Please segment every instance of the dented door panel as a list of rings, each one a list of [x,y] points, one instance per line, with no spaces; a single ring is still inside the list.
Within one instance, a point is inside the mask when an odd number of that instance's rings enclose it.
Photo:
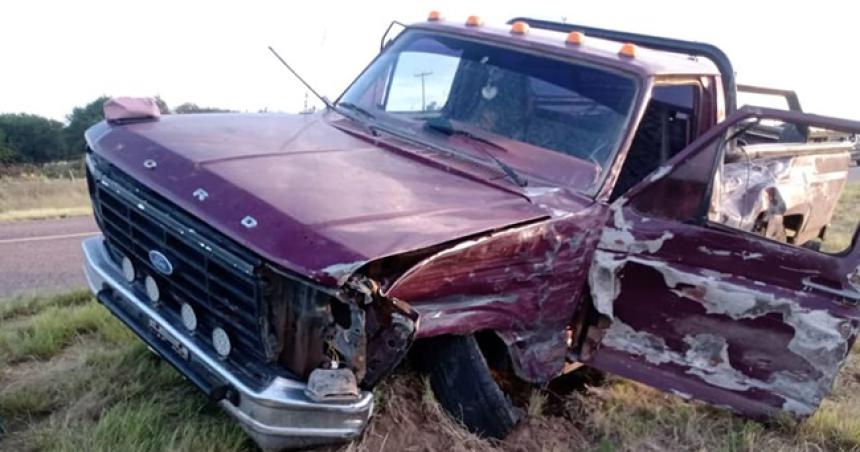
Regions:
[[[601,249],[595,256],[592,288],[597,310],[612,320],[591,365],[644,381],[662,389],[720,404],[728,404],[750,415],[768,415],[780,409],[799,415],[809,415],[828,391],[854,340],[860,320],[857,309],[850,305],[837,303],[827,295],[803,290],[801,281],[825,269],[826,265],[817,266],[810,250],[800,249],[792,256],[772,249],[783,245],[761,242],[741,252],[730,251],[737,234],[691,225],[660,225],[660,220],[651,220],[648,227],[673,227],[673,237],[653,253],[621,253]],[[622,362],[629,367],[640,367],[634,375],[619,366]],[[810,265],[797,265],[804,258]],[[683,244],[697,245],[691,249]]]
[[[800,417],[811,414],[827,394],[857,335],[860,317],[850,276],[860,261],[857,248],[840,256],[816,252],[704,221],[704,211],[694,198],[708,194],[702,187],[705,162],[717,160],[702,156],[716,149],[701,144],[681,153],[660,175],[632,190],[629,198],[619,199],[611,208],[612,212],[599,242],[589,277],[594,307],[606,318],[590,336],[600,340],[597,349],[582,358],[589,364],[689,398],[699,399],[753,416],[766,416],[782,411]],[[673,203],[665,203],[669,190],[689,199],[677,199],[675,211],[686,210],[681,216],[666,215]],[[820,126],[833,125],[828,119],[776,112]],[[729,119],[720,129],[753,114],[771,114],[775,112],[742,110]],[[860,124],[841,121],[835,125],[860,128]]]

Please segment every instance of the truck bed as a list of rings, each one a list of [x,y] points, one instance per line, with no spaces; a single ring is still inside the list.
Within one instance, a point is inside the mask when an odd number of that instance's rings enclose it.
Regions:
[[[788,143],[767,143],[739,146],[726,154],[726,160],[722,170],[722,182],[715,192],[715,206],[712,210],[711,219],[730,226],[764,234],[775,239],[799,245],[817,238],[823,239],[846,182],[852,147],[850,141],[834,142]]]

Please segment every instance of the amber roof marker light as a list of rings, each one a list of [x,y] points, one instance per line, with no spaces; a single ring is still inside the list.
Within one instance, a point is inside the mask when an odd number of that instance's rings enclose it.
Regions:
[[[637,53],[637,45],[630,43],[624,43],[619,51],[619,55],[630,58],[635,58]]]
[[[523,35],[529,32],[529,27],[528,23],[521,21],[517,21],[512,24],[511,29],[511,34],[516,34]]]
[[[443,18],[440,12],[436,10],[433,10],[428,14],[427,21],[433,22],[434,21],[441,21]]]
[[[578,45],[582,45],[585,39],[584,33],[577,31],[573,31],[568,34],[565,41],[567,44]]]
[[[466,23],[467,26],[481,26],[483,25],[483,21],[480,17],[475,15],[472,15],[467,18]]]

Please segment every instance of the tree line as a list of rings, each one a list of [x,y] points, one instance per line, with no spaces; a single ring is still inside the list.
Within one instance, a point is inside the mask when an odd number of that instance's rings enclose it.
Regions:
[[[66,116],[67,124],[41,116],[25,113],[10,113],[0,114],[0,164],[13,164],[17,163],[38,164],[61,160],[70,160],[80,158],[85,152],[84,131],[103,119],[103,106],[108,97],[102,96],[82,107],[75,107],[71,113]],[[171,110],[163,99],[156,97],[157,104],[162,114],[177,114],[228,112],[231,110],[199,106],[193,103],[184,103]]]

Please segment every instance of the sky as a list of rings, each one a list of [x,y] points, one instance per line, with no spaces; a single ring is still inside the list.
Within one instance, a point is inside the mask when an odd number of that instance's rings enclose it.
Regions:
[[[171,107],[187,102],[242,111],[297,111],[302,109],[306,91],[266,49],[270,44],[318,91],[335,99],[378,52],[381,35],[392,19],[407,23],[423,21],[430,10],[439,10],[448,20],[464,20],[469,14],[478,14],[488,23],[502,23],[514,16],[527,16],[705,42],[719,45],[732,59],[740,82],[798,90],[805,111],[860,120],[857,36],[860,6],[848,1],[820,0],[815,2],[752,0],[625,1],[613,0],[583,1],[385,1],[373,2],[318,0],[305,2],[269,1],[220,2],[187,0],[130,2],[85,0],[69,1],[5,1],[0,8],[0,112],[30,112],[62,121],[72,108],[88,103],[100,95],[129,96],[161,96]]]

